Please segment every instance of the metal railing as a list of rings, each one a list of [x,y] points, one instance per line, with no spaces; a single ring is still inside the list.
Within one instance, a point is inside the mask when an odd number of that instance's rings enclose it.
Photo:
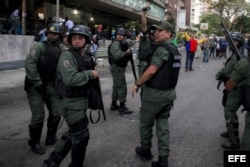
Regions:
[[[4,14],[0,14],[0,34],[8,34],[8,32],[12,25],[11,24],[11,20],[9,19],[9,15]],[[35,18],[29,17],[25,17],[26,21],[26,34],[24,35],[32,35],[36,34],[37,23]],[[18,35],[22,35],[22,23],[20,19],[19,21],[19,25],[17,29],[19,30],[16,30]]]

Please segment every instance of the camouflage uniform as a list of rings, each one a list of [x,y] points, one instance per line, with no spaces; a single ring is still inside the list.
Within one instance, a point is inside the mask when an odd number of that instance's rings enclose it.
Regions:
[[[236,85],[240,91],[241,102],[243,105],[243,106],[247,112],[245,115],[245,125],[243,134],[242,139],[241,150],[250,151],[250,105],[250,62],[249,58],[241,58],[234,67],[234,71],[233,71],[231,76],[228,82],[233,81],[234,83],[235,81]],[[228,83],[226,85],[226,89],[227,87],[227,86]]]
[[[127,87],[125,73],[127,64],[130,58],[132,58],[132,54],[127,52],[127,51],[131,46],[135,44],[135,41],[134,41],[127,39],[123,39],[122,41],[118,41],[117,38],[110,46],[109,53],[110,65],[110,69],[112,76],[113,80],[112,95],[112,99],[111,110],[114,110],[119,109],[120,114],[121,113],[130,114],[133,112],[127,110],[129,109],[125,105],[127,93]],[[125,31],[123,28],[119,28],[121,29],[118,29],[116,35],[120,34],[121,35],[125,35]],[[117,99],[120,103],[120,107],[118,107],[117,102],[116,104]],[[126,45],[124,49],[122,45]]]
[[[50,156],[44,163],[43,167],[50,167],[59,166],[61,162],[66,156],[71,149],[71,161],[72,159],[71,167],[82,167],[84,160],[89,138],[88,119],[86,113],[88,106],[88,95],[89,81],[94,79],[93,71],[94,67],[94,63],[90,55],[81,48],[76,48],[72,47],[69,50],[62,53],[58,62],[57,71],[56,84],[56,88],[55,92],[60,98],[60,103],[63,109],[62,114],[69,128],[69,129],[61,138],[55,145],[54,150],[50,155]],[[82,25],[75,25],[70,31],[68,38],[69,43],[71,44],[72,36],[75,35],[81,35],[85,37],[86,41],[85,45],[90,42],[89,31],[87,27]]]
[[[48,128],[46,142],[44,142],[48,145],[53,145],[56,141],[56,134],[58,125],[60,121],[60,114],[61,108],[58,102],[58,98],[55,96],[54,91],[56,68],[59,56],[62,50],[61,46],[57,44],[52,44],[49,40],[37,43],[32,46],[28,55],[25,61],[25,69],[26,73],[25,82],[25,91],[26,91],[32,115],[31,121],[29,127],[29,132],[31,140],[29,140],[29,144],[34,152],[38,154],[45,154],[44,149],[40,145],[40,140],[42,132],[43,124],[45,117],[44,104],[46,105],[49,112],[49,117],[47,123]],[[61,35],[60,25],[54,24],[49,27],[47,31],[48,34],[49,32]],[[60,43],[60,38],[58,38],[56,43]]]
[[[158,143],[159,161],[152,161],[152,167],[168,167],[169,145],[169,127],[168,120],[170,116],[170,112],[172,108],[176,95],[175,87],[177,83],[181,64],[181,56],[176,46],[171,42],[170,38],[173,33],[173,26],[169,23],[165,21],[161,21],[160,26],[154,25],[151,27],[156,29],[155,34],[154,33],[156,43],[153,49],[153,52],[149,67],[146,70],[142,75],[136,82],[132,89],[132,94],[136,90],[142,85],[145,84],[144,91],[142,97],[142,105],[140,113],[140,140],[141,146],[135,149],[136,153],[141,157],[145,158],[148,160],[152,159],[153,156],[151,152],[152,142],[152,129],[154,126],[154,122],[156,125],[156,132]],[[165,38],[160,38],[161,34]]]

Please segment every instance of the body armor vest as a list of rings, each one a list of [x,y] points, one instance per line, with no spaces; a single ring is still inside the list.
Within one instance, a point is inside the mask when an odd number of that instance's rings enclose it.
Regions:
[[[56,95],[60,96],[69,97],[87,97],[88,95],[88,93],[89,83],[86,84],[81,86],[68,86],[63,82],[61,74],[58,72],[57,71],[56,83],[56,87],[55,89]],[[74,49],[70,48],[68,51],[72,53],[76,59],[78,64],[78,72],[89,70],[94,70],[94,63],[92,58],[88,51],[85,56],[82,56],[80,52],[75,51]]]
[[[128,61],[132,58],[132,54],[123,56],[121,59],[117,60],[115,60],[113,55],[110,52],[110,48],[112,44],[108,47],[108,56],[109,62],[111,65],[114,64],[118,66],[119,67],[125,68],[127,65]],[[121,41],[120,42],[121,51],[125,52],[126,51],[129,49],[128,44],[125,40]]]
[[[60,48],[59,51],[55,51],[49,44],[47,41],[44,41],[43,43],[45,47],[45,55],[43,61],[39,60],[38,67],[38,72],[40,76],[42,81],[46,83],[47,82],[51,82],[55,80],[56,75],[56,71],[58,60],[61,52]]]
[[[162,67],[160,67],[154,76],[148,81],[146,83],[147,86],[152,88],[164,90],[174,89],[176,85],[178,80],[179,72],[181,65],[181,55],[178,50],[173,44],[168,43],[164,43],[156,46],[153,50],[155,51],[159,46],[163,46],[167,49],[169,53],[169,57],[168,60],[163,63]],[[147,63],[150,64],[150,63],[151,62]]]
[[[149,57],[150,59],[153,52],[153,48],[154,44],[152,40],[150,40],[150,47],[145,48],[147,49],[142,50],[142,46],[139,46],[139,52],[138,50],[139,54],[139,60],[145,61],[149,61]]]

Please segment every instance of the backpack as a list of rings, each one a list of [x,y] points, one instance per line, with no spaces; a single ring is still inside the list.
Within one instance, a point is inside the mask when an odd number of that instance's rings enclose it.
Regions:
[[[214,49],[216,47],[216,43],[215,40],[211,40],[210,47],[212,49]]]

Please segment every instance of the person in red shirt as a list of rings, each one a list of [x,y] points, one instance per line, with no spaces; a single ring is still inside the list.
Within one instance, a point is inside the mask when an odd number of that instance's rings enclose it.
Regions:
[[[186,50],[186,56],[185,71],[193,71],[193,66],[192,68],[194,57],[195,57],[195,53],[197,49],[197,45],[203,43],[204,41],[204,39],[197,40],[196,37],[195,39],[193,34],[192,34],[189,36],[185,31],[184,34],[185,38],[186,44],[185,42]]]

